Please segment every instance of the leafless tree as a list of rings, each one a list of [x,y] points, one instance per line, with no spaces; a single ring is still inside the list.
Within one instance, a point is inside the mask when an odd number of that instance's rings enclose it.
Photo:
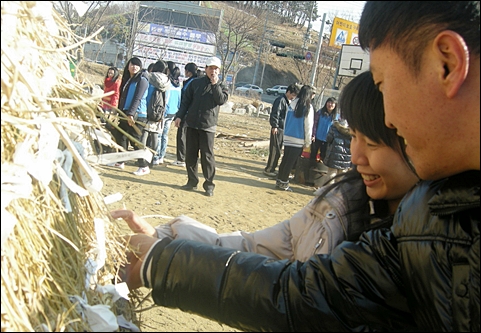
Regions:
[[[72,1],[53,1],[52,3],[54,8],[61,16],[65,18],[70,27],[80,36],[86,37],[99,29],[101,25],[99,23],[108,7],[111,5],[112,1],[79,1],[78,7],[86,7],[85,13],[77,11]]]
[[[231,71],[237,73],[242,67],[242,65],[250,65],[254,58],[254,54],[252,50],[252,45],[260,43],[260,36],[262,33],[262,26],[259,26],[259,21],[265,17],[266,11],[256,7],[252,8],[246,5],[242,6],[240,4],[237,8],[228,6],[224,10],[220,31],[211,27],[211,31],[217,31],[215,35],[216,39],[216,48],[221,55],[222,67],[222,76],[225,77]]]

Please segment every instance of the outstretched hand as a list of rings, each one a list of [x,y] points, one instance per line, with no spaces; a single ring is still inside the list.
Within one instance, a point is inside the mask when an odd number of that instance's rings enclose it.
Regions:
[[[119,210],[114,210],[110,212],[113,218],[120,218],[124,219],[127,223],[129,227],[134,233],[138,233],[148,235],[156,238],[156,232],[155,228],[148,223],[148,222],[131,210],[123,209],[117,209]]]
[[[124,282],[126,282],[130,290],[136,289],[143,286],[141,278],[141,266],[145,259],[147,253],[154,244],[159,239],[145,235],[139,234],[124,236],[125,241],[130,244],[131,249],[127,253],[127,264],[120,269],[119,275],[120,279]]]

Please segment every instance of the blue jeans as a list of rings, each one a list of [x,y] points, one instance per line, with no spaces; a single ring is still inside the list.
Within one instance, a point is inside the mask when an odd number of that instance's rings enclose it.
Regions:
[[[163,129],[161,133],[158,133],[158,141],[156,159],[163,159],[165,156],[168,143],[168,138],[169,130],[175,114],[171,115],[167,115],[164,117],[163,124]]]

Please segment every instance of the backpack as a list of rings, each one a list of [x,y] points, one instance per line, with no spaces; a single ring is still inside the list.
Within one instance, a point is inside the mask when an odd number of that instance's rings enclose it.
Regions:
[[[165,100],[165,92],[161,92],[160,90],[156,89],[154,94],[150,99],[149,104],[147,108],[147,120],[155,122],[158,122],[162,120],[164,116],[165,110],[164,102]],[[162,98],[157,99],[156,96],[160,93],[162,94]]]

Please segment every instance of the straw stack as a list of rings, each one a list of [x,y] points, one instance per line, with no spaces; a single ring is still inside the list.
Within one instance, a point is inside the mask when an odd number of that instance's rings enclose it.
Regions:
[[[119,228],[110,216],[101,194],[102,183],[93,167],[86,162],[86,156],[92,153],[93,129],[100,129],[97,117],[97,105],[101,97],[90,96],[71,74],[68,61],[82,43],[52,8],[50,2],[2,1],[1,82],[1,164],[2,168],[1,257],[1,331],[77,331],[116,330],[108,312],[115,312],[116,291],[109,293],[105,291],[113,282],[120,265],[125,262],[125,247],[120,241]]]

